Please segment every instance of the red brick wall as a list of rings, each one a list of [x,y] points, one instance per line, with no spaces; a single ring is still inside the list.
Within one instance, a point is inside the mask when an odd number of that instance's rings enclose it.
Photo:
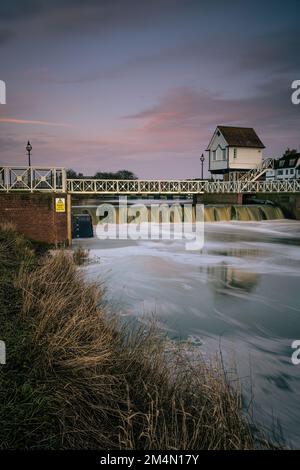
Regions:
[[[0,221],[12,222],[20,232],[30,239],[53,244],[67,244],[68,240],[68,224],[67,207],[65,213],[56,213],[55,208],[55,194],[48,194],[38,193],[34,194],[16,193],[0,194]],[[66,206],[67,204],[67,199],[66,195],[60,195],[66,198]]]
[[[195,196],[194,201],[195,203],[212,204],[230,204],[228,205],[237,204],[243,204],[243,194],[239,193],[203,193],[205,194],[200,194]]]

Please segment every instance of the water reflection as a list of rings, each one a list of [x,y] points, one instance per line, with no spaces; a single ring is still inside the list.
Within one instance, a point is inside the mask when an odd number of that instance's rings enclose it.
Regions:
[[[247,292],[251,292],[255,287],[259,281],[259,275],[253,272],[248,272],[244,270],[240,270],[224,263],[220,264],[222,265],[216,266],[211,266],[207,267],[207,272],[208,276],[209,284],[217,293],[225,295],[227,294],[227,290],[234,289],[240,289]]]

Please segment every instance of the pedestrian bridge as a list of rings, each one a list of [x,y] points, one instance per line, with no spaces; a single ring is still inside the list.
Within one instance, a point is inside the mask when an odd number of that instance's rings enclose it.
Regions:
[[[182,180],[122,180],[76,179],[68,179],[64,168],[58,167],[0,167],[0,192],[29,192],[33,193],[40,192],[45,192],[93,195],[157,195],[161,194],[170,195],[190,195],[208,193],[293,193],[300,192],[300,180],[291,179],[289,180],[248,180],[244,179],[233,181]]]

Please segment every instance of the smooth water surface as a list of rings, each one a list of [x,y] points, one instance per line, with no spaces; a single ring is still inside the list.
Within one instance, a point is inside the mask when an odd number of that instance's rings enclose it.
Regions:
[[[80,243],[91,250],[92,263],[84,268],[87,278],[97,280],[106,286],[105,298],[113,308],[123,315],[133,316],[144,322],[153,312],[159,320],[159,324],[172,338],[190,341],[207,356],[221,350],[227,360],[235,360],[244,388],[246,401],[250,399],[250,388],[255,402],[255,417],[271,428],[274,418],[279,418],[283,433],[289,444],[300,449],[300,366],[291,364],[292,341],[300,338],[300,222],[288,220],[255,222],[228,222],[206,223],[204,248],[199,252],[185,251],[184,241],[101,241],[96,239],[76,241],[74,245]]]

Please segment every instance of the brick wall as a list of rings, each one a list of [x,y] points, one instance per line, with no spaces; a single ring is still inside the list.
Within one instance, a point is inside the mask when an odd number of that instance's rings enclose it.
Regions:
[[[237,193],[205,193],[201,194],[195,195],[194,199],[194,203],[205,204],[230,204],[228,205],[237,204],[243,204],[243,194]]]
[[[55,194],[48,194],[38,193],[34,194],[16,193],[0,194],[0,221],[12,222],[20,232],[30,239],[53,244],[68,244],[68,217],[67,206],[65,213],[57,213],[55,210]],[[68,204],[66,195],[60,195],[66,198],[66,205]]]

